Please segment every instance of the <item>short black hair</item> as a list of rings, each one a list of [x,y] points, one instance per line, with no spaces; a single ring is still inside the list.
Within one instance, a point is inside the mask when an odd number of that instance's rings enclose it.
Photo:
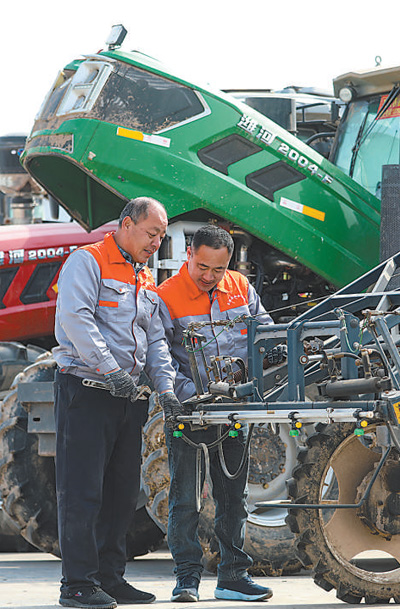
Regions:
[[[198,229],[197,229],[192,238],[191,246],[195,252],[203,245],[216,249],[221,249],[225,247],[227,248],[229,255],[232,255],[234,247],[234,243],[232,237],[226,230],[214,225],[209,224]]]
[[[119,226],[122,227],[122,222],[125,217],[129,216],[136,225],[143,215],[143,219],[147,219],[149,212],[149,208],[153,205],[159,206],[165,210],[165,207],[157,200],[150,197],[141,196],[131,200],[126,204],[121,213],[119,219]]]

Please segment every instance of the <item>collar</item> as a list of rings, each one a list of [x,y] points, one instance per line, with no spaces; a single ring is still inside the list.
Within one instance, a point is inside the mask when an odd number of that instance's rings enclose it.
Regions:
[[[205,292],[199,289],[190,276],[188,270],[188,262],[186,261],[182,266],[179,272],[186,284],[188,297],[193,300],[198,298],[205,294],[209,297],[210,296],[209,292]],[[226,283],[225,275],[221,280],[214,288],[212,294],[216,291],[225,293],[229,293]]]
[[[138,263],[134,262],[132,256],[117,244],[114,237],[115,232],[110,232],[105,235],[104,240],[109,255],[110,263],[120,263],[126,261],[132,265],[137,273],[141,271],[145,267],[145,263]]]

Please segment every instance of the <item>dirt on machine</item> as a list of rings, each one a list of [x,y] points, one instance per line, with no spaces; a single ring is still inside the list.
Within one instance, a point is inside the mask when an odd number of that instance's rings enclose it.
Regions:
[[[76,246],[102,239],[129,199],[140,195],[156,197],[166,206],[170,223],[166,240],[148,263],[158,283],[177,271],[186,258],[186,248],[196,228],[210,221],[229,230],[236,244],[231,266],[247,275],[276,321],[286,328],[280,339],[289,343],[289,333],[298,315],[374,267],[379,261],[380,206],[381,186],[364,180],[369,164],[358,170],[364,145],[398,115],[388,115],[398,96],[381,101],[393,88],[357,93],[358,83],[344,79],[355,91],[342,116],[331,153],[332,161],[257,110],[228,94],[198,86],[172,73],[158,61],[140,53],[123,51],[117,38],[103,51],[71,62],[61,70],[42,105],[21,156],[23,167],[39,188],[75,221],[65,223],[33,225],[18,230],[0,254],[2,283],[0,319],[16,319],[15,329],[24,327],[24,334],[0,335],[1,340],[41,343],[44,350],[51,346],[58,273],[63,261]],[[58,553],[54,475],[53,359],[46,353],[23,371],[2,405],[0,482],[5,510],[17,525],[23,537],[42,550]],[[321,422],[311,418],[293,435],[294,419],[257,421],[252,433],[249,482],[249,514],[245,549],[254,559],[254,573],[273,575],[293,572],[319,562],[304,549],[303,520],[285,506],[289,499],[287,483],[310,453],[316,460],[323,447]],[[130,557],[158,547],[166,533],[169,478],[161,412],[155,399],[151,399],[149,419],[145,426],[141,500],[131,534]],[[334,451],[349,443],[351,455],[358,455],[360,438],[352,435],[358,421],[351,413],[351,422],[328,421],[332,450],[327,452],[318,488],[308,488],[302,475],[295,501],[309,494],[315,504],[327,485],[329,498],[338,499],[338,484],[328,472]],[[325,381],[335,364],[338,380],[352,378],[338,360],[355,360],[359,353],[332,358],[323,328],[302,341],[296,355],[321,364],[328,348]],[[353,125],[352,101],[371,97],[386,106],[380,115],[366,117],[363,126],[375,123],[366,137],[359,135],[357,159],[339,162],[341,152],[359,132]],[[295,373],[292,355],[288,366],[268,372],[257,391],[237,399],[270,404]],[[201,517],[201,539],[207,568],[214,571],[219,558],[213,527],[213,503],[206,501]],[[300,401],[314,403],[318,381],[305,383],[304,396],[290,394],[294,412]],[[368,484],[372,466],[357,474],[357,502]],[[361,585],[356,595],[353,581],[339,598],[373,598]],[[321,556],[327,551],[324,524],[315,544]],[[366,517],[356,516],[361,528],[369,526],[375,506],[371,503]],[[373,365],[372,377],[388,372],[393,363]],[[331,408],[337,396],[324,395],[324,410]],[[317,584],[339,588],[339,579],[329,583],[321,576]],[[306,508],[295,513],[319,515],[319,509]],[[330,134],[337,126],[337,115],[328,121]],[[394,163],[394,158],[381,155],[380,164]],[[344,345],[332,347],[334,354],[343,353]],[[333,561],[341,562],[341,545]],[[345,472],[335,474],[342,486]],[[383,423],[376,417],[372,422],[375,428]],[[324,140],[328,139],[325,129],[318,129]],[[367,534],[362,552],[372,540]],[[389,456],[396,461],[396,445]],[[393,143],[397,138],[394,126],[391,132]],[[388,537],[385,522],[380,530]],[[377,454],[385,442],[379,439]],[[305,527],[314,531],[315,521]],[[304,473],[312,462],[301,467]]]

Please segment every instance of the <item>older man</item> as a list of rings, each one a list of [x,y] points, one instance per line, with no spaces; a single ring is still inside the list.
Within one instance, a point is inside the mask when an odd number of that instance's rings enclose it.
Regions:
[[[62,561],[62,580],[60,602],[62,606],[98,609],[111,609],[122,603],[149,603],[155,600],[154,594],[135,589],[123,577],[126,563],[125,538],[137,502],[140,476],[142,427],[147,417],[147,400],[140,399],[138,385],[140,373],[145,370],[153,382],[165,409],[178,406],[173,392],[174,372],[159,315],[159,305],[153,278],[146,264],[150,256],[158,250],[167,228],[167,217],[164,207],[155,199],[140,197],[129,202],[122,211],[117,230],[106,235],[103,241],[80,248],[70,255],[60,273],[55,330],[58,345],[53,351],[57,363],[55,409],[57,436],[56,472],[59,536]]]

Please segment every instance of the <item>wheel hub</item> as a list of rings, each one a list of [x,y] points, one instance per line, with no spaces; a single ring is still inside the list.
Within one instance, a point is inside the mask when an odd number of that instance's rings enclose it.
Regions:
[[[391,539],[392,536],[400,534],[400,464],[396,459],[391,459],[384,464],[380,473],[372,486],[369,497],[357,511],[360,519],[373,533],[382,536],[386,539]],[[357,489],[356,503],[360,501],[364,494],[378,464],[365,477]]]

